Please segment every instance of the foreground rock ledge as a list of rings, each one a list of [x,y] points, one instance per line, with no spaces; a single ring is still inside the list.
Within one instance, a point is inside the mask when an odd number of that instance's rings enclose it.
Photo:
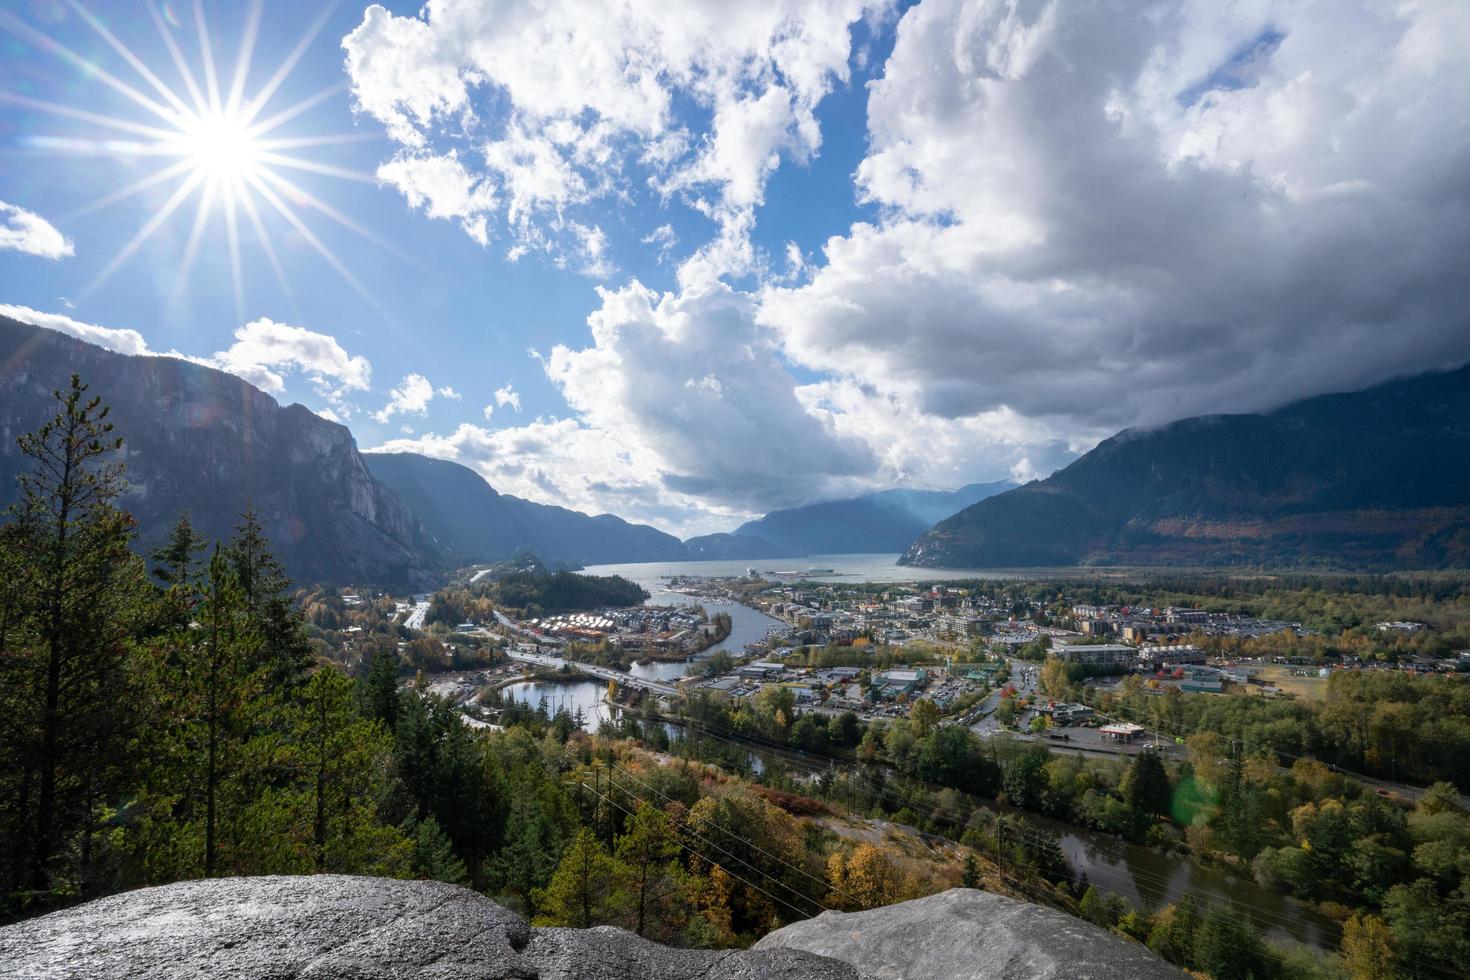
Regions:
[[[972,889],[953,889],[940,894],[874,910],[853,913],[825,912],[813,919],[797,922],[767,935],[754,946],[754,951],[803,950],[859,965],[862,974],[875,980],[1120,980],[1183,980],[1186,975],[1140,946],[1059,911]]]
[[[181,883],[107,898],[0,929],[0,973],[9,978],[224,978],[256,980],[420,978],[438,980],[748,980],[862,980],[866,978],[1077,977],[1182,977],[1141,949],[1069,917],[988,894],[959,890],[885,909],[847,915],[830,914],[774,932],[751,951],[694,951],[665,948],[617,929],[533,929],[517,916],[475,892],[439,883],[323,875],[226,879]]]

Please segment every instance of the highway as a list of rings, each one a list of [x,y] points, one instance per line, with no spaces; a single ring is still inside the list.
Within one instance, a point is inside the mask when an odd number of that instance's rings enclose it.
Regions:
[[[426,595],[415,596],[415,605],[408,613],[403,623],[406,628],[414,630],[423,630],[425,619],[430,607],[430,597]]]

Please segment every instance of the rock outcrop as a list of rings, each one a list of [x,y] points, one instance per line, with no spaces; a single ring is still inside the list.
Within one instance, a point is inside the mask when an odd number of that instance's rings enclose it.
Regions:
[[[185,882],[110,897],[0,929],[0,974],[18,980],[94,977],[164,980],[390,980],[573,980],[878,980],[884,978],[943,980],[1118,977],[1177,980],[1184,976],[1143,949],[1061,913],[990,894],[962,889],[861,914],[832,913],[776,931],[748,951],[698,951],[666,948],[615,928],[576,929],[536,928],[480,894],[441,883],[326,875],[310,877],[264,877]]]
[[[862,976],[847,964],[796,950],[700,951],[669,949],[617,929],[533,929],[517,916],[474,891],[440,883],[325,875],[310,877],[260,877],[187,882],[121,894],[0,929],[0,973],[10,980],[71,980],[84,977],[183,980],[520,980],[857,980]]]
[[[1062,912],[971,889],[954,889],[933,896],[869,911],[850,913],[826,912],[813,919],[791,924],[764,937],[753,949],[758,952],[786,949],[801,950],[853,963],[871,980],[1158,980],[1184,980],[1186,975],[1145,949]]]

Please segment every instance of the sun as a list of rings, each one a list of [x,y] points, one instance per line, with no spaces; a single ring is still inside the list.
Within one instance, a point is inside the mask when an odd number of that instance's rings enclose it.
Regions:
[[[235,188],[242,186],[245,179],[257,175],[265,152],[261,144],[238,113],[211,112],[186,122],[179,135],[180,149],[191,163],[195,173],[205,178]]]
[[[193,15],[197,64],[192,66],[179,39],[188,33],[172,10],[144,0],[177,77],[172,85],[78,0],[67,3],[142,81],[133,83],[28,24],[15,14],[0,8],[0,28],[81,70],[87,78],[102,83],[137,107],[141,119],[95,112],[81,107],[45,101],[20,92],[0,91],[0,100],[124,135],[108,139],[41,136],[31,140],[34,146],[62,152],[132,159],[157,156],[165,163],[149,175],[108,193],[72,213],[81,215],[172,184],[171,194],[73,300],[81,302],[114,273],[191,199],[197,200],[191,229],[176,276],[175,299],[184,291],[205,232],[217,217],[223,216],[237,312],[244,316],[240,239],[247,223],[283,292],[292,299],[292,291],[261,214],[269,209],[286,222],[295,237],[308,243],[363,297],[381,310],[381,306],[305,222],[303,213],[320,214],[397,255],[398,250],[284,175],[294,170],[375,184],[373,177],[320,162],[298,153],[309,148],[383,138],[361,133],[285,136],[283,126],[345,89],[341,82],[286,106],[267,112],[290,74],[327,22],[333,6],[328,3],[275,70],[250,96],[246,91],[261,20],[262,0],[232,6],[245,12],[233,72],[227,80],[217,67],[202,0],[194,0]]]

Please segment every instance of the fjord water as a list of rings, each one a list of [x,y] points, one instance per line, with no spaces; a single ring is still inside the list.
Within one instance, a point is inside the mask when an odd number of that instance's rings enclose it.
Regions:
[[[933,569],[898,566],[898,553],[872,554],[808,555],[799,557],[770,559],[683,561],[596,565],[584,568],[584,575],[619,575],[634,581],[652,591],[674,576],[741,577],[752,567],[761,576],[856,583],[905,582],[947,580],[968,578],[997,579],[1020,577],[1018,573],[1006,570],[984,569]],[[830,573],[806,573],[807,569],[831,569]]]

